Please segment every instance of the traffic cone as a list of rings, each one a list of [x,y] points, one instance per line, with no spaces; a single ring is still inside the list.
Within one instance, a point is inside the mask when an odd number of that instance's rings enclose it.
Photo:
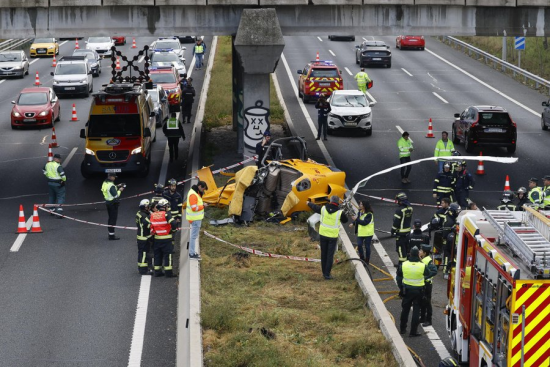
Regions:
[[[16,232],[17,233],[28,233],[25,222],[25,217],[22,204],[21,206],[20,204],[19,215],[18,228]]]
[[[41,84],[39,78],[39,74],[37,70],[35,78],[35,81],[34,85],[36,86],[40,86]]]
[[[77,115],[75,103],[73,103],[72,110],[72,116],[71,121],[79,121],[77,117]]]
[[[79,49],[79,46],[78,39],[76,39],[75,48],[75,49]]]
[[[482,152],[480,152],[480,157],[476,173],[478,175],[483,175],[485,174],[484,165],[482,159]]]
[[[316,61],[320,61],[319,52],[317,52],[316,57]]]
[[[506,179],[504,189],[504,191],[511,191],[509,179],[509,177],[510,176],[506,175]]]
[[[56,67],[57,65],[55,53],[54,52],[53,58],[52,67]]]
[[[53,161],[52,146],[53,145],[49,144],[48,151],[48,162],[49,162]]]
[[[52,148],[54,148],[58,147],[58,145],[56,139],[55,127],[52,127],[52,143],[50,144]]]
[[[42,231],[39,219],[37,205],[34,205],[33,218],[32,227],[30,232],[33,233],[41,233],[44,231]]]
[[[119,57],[117,57],[116,64],[116,70],[121,70],[120,61]]]
[[[131,48],[135,49],[136,48],[137,48],[136,44],[135,37],[133,37],[132,46]]]
[[[429,121],[428,132],[426,136],[426,138],[434,138],[432,122],[432,120],[430,117]]]

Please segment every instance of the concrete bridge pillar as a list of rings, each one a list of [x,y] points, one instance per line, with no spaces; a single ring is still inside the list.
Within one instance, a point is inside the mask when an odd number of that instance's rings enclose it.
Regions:
[[[270,100],[270,74],[274,72],[284,47],[284,40],[275,9],[269,8],[265,9],[243,9],[237,33],[234,39],[234,49],[237,53],[233,53],[234,107],[239,139],[239,153],[248,156],[255,155],[255,145],[262,140],[264,131],[269,130]]]

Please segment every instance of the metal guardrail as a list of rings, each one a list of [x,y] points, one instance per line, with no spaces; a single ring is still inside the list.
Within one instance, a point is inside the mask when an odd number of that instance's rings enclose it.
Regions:
[[[10,39],[0,43],[0,51],[4,51],[9,50],[16,48],[21,47],[29,43],[34,39],[32,38],[26,38],[24,39]]]
[[[452,46],[468,52],[469,56],[473,56],[478,60],[483,58],[486,65],[492,62],[493,68],[497,70],[497,66],[500,67],[501,71],[507,73],[511,72],[514,78],[518,75],[523,77],[525,83],[530,82],[530,84],[534,84],[534,88],[538,89],[542,87],[546,88],[548,94],[550,94],[550,81],[549,81],[527,71],[505,61],[467,43],[450,36],[438,36],[437,38],[443,42],[448,43]]]

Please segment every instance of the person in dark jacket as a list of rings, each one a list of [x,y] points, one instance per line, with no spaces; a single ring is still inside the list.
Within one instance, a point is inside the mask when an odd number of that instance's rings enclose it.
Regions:
[[[456,178],[450,170],[451,166],[449,162],[445,162],[443,166],[443,172],[438,173],[434,181],[433,188],[433,197],[437,199],[437,205],[440,205],[441,199],[445,197],[450,198],[450,201],[453,202],[454,188]]]
[[[466,161],[462,161],[456,166],[455,175],[455,191],[456,201],[463,209],[467,208],[470,201],[469,196],[469,192],[473,189],[475,185],[475,181],[471,173],[466,169],[467,163]]]
[[[139,205],[139,210],[136,214],[135,220],[137,229],[138,262],[138,271],[140,275],[152,275],[152,273],[149,269],[149,265],[151,264],[151,258],[149,254],[152,241],[150,231],[150,214],[149,207],[151,202],[147,199],[142,199]]]
[[[423,244],[430,244],[430,236],[423,233],[422,228],[422,223],[419,219],[415,219],[413,223],[413,232],[408,234],[407,237],[408,245],[407,250],[407,254],[409,254],[411,248],[416,247],[420,249]]]
[[[529,204],[529,200],[527,195],[527,191],[525,187],[521,187],[517,190],[516,195],[518,199],[518,203],[516,205],[516,210],[519,211],[524,211],[523,207],[525,204]]]
[[[258,168],[262,167],[262,161],[268,149],[270,144],[271,136],[270,132],[266,130],[264,133],[264,137],[261,141],[257,143],[255,150],[257,156],[257,164]]]
[[[180,138],[181,139],[185,140],[185,134],[182,125],[176,117],[176,113],[173,112],[168,120],[163,127],[163,132],[168,139],[169,153],[170,156],[169,161],[178,160],[179,151],[178,147]]]
[[[432,325],[432,306],[431,302],[432,296],[432,283],[433,279],[437,274],[437,268],[434,263],[430,255],[432,248],[432,246],[427,243],[422,245],[419,253],[421,261],[425,264],[427,268],[430,273],[429,277],[425,279],[424,294],[421,302],[420,315],[420,322],[424,327]]]
[[[511,190],[507,190],[503,192],[503,193],[500,204],[501,205],[497,206],[497,210],[503,210],[503,211],[507,210],[511,211],[515,211],[517,207],[513,202],[514,198],[514,194]]]
[[[189,78],[186,85],[182,89],[182,96],[181,107],[182,121],[184,124],[187,120],[187,123],[191,123],[191,113],[195,95],[195,90],[192,84],[192,80],[193,79]]]
[[[330,105],[327,101],[325,95],[322,94],[317,102],[316,101],[315,107],[318,111],[318,132],[316,140],[320,140],[322,133],[325,141],[327,140],[328,122],[328,114],[330,113],[331,109]]]
[[[365,263],[369,264],[371,251],[371,245],[374,232],[374,215],[370,203],[367,201],[360,201],[359,206],[360,210],[357,216],[352,216],[353,223],[350,224],[349,227],[355,227],[355,233],[357,236],[357,244],[359,256],[361,260],[365,261]]]
[[[407,236],[410,232],[412,219],[413,209],[408,199],[407,195],[403,192],[397,194],[395,198],[399,208],[395,212],[393,219],[393,223],[391,231],[392,236],[396,237],[396,251],[400,262],[395,266],[397,267],[405,261],[407,260],[407,249],[408,243]]]
[[[324,278],[327,280],[333,279],[331,272],[333,260],[337,245],[337,241],[339,233],[339,227],[340,223],[345,223],[349,220],[347,216],[339,206],[340,197],[333,195],[328,204],[321,206],[308,202],[307,205],[316,213],[320,214],[321,218],[319,230],[320,237],[321,259],[321,267]]]

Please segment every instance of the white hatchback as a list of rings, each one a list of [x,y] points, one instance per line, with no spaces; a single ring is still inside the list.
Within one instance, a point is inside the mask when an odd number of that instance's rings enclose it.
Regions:
[[[110,48],[114,46],[114,41],[109,37],[89,37],[86,43],[86,48],[92,50],[96,51],[98,54],[104,58],[107,57],[111,57],[113,53]]]
[[[338,90],[333,92],[329,99],[331,110],[328,117],[328,133],[331,134],[334,130],[361,129],[368,136],[372,135],[372,112],[371,107],[375,102],[369,102],[367,96],[362,92],[358,90]]]

